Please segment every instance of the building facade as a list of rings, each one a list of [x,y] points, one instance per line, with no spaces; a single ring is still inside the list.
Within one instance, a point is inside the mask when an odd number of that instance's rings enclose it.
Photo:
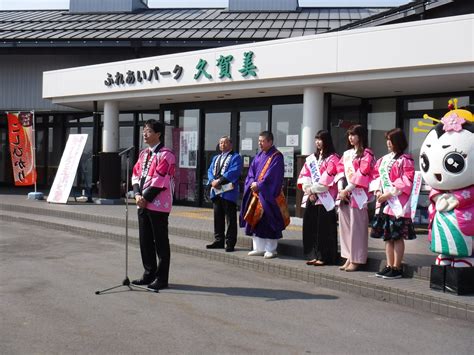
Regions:
[[[22,90],[31,99],[41,94],[43,98],[29,104],[18,92],[8,92],[0,109],[6,111],[35,109],[37,128],[37,159],[39,184],[46,188],[51,185],[68,133],[90,133],[78,176],[77,185],[97,187],[100,177],[100,153],[116,153],[131,146],[141,147],[141,123],[152,116],[166,123],[166,144],[174,149],[179,161],[175,196],[179,203],[203,206],[208,204],[206,193],[206,170],[220,136],[230,134],[236,148],[243,156],[246,169],[257,152],[258,133],[266,128],[274,132],[276,145],[284,152],[286,161],[285,188],[293,211],[297,205],[296,189],[297,157],[312,153],[314,133],[321,128],[329,129],[340,152],[345,149],[345,132],[350,125],[360,122],[369,128],[371,145],[378,157],[386,152],[383,132],[394,127],[403,127],[410,139],[410,151],[416,157],[424,135],[414,135],[412,129],[424,112],[438,118],[444,115],[449,97],[458,97],[460,106],[470,106],[474,101],[472,43],[473,16],[456,14],[467,10],[451,2],[435,7],[433,2],[420,1],[397,9],[362,9],[368,13],[363,19],[358,8],[358,20],[341,20],[345,14],[343,9],[299,9],[276,12],[221,9],[205,12],[210,18],[200,20],[201,13],[171,11],[141,10],[135,15],[123,14],[130,24],[134,15],[141,26],[159,17],[169,25],[161,30],[151,28],[121,31],[141,39],[139,45],[130,40],[103,48],[105,39],[95,47],[90,38],[67,45],[68,38],[80,36],[74,28],[45,47],[16,43],[15,54],[1,55],[3,75],[9,75],[12,80],[25,77],[25,69],[31,70],[30,77],[45,72],[39,89],[23,82]],[[4,123],[0,124],[0,136],[2,147],[0,183],[11,184]],[[118,14],[75,14],[78,23],[83,18],[97,24]],[[142,40],[152,35],[160,36],[161,31],[176,32],[173,40]],[[398,24],[401,12],[413,19]],[[197,29],[184,30],[194,20]],[[430,11],[437,12],[434,19],[420,19],[429,17]],[[440,47],[440,43],[449,43],[450,51]],[[124,164],[118,180],[125,180]],[[440,8],[449,6],[450,10],[440,14]],[[347,8],[347,18],[356,17]],[[416,3],[423,7],[422,17]],[[232,25],[232,30],[220,27]],[[183,29],[173,29],[181,23]],[[93,28],[94,35],[101,31]]]

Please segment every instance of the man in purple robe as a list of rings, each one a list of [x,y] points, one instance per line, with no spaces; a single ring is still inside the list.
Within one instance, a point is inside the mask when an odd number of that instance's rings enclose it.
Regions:
[[[285,224],[276,200],[279,195],[282,188],[284,173],[284,161],[282,153],[277,150],[273,144],[273,134],[268,131],[264,131],[259,134],[258,144],[261,150],[251,163],[245,183],[244,192],[240,214],[240,226],[245,228],[245,234],[253,237],[253,250],[247,255],[254,256],[264,256],[264,258],[273,258],[277,256],[277,251],[278,239],[282,238],[282,232],[285,228]],[[253,227],[243,219],[252,197],[253,192],[257,193],[263,208],[263,215],[259,222]],[[261,173],[264,169],[266,170],[263,175]]]

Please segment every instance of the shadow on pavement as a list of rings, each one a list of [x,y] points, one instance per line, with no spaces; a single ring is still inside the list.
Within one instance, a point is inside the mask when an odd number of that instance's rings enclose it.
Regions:
[[[190,291],[188,292],[210,293],[231,296],[265,298],[269,301],[294,300],[314,300],[318,299],[323,300],[335,300],[339,298],[331,295],[319,294],[315,294],[297,291],[278,289],[251,288],[237,287],[215,287],[199,286],[180,284],[171,284],[169,290]],[[169,292],[167,289],[165,292]]]

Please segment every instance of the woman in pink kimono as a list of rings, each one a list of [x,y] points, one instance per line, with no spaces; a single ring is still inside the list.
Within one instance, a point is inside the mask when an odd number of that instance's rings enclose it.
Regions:
[[[302,205],[305,209],[303,220],[303,243],[304,253],[307,259],[306,264],[317,266],[334,264],[338,261],[337,238],[337,221],[335,209],[335,201],[337,194],[337,187],[334,183],[334,179],[337,173],[337,167],[340,157],[336,154],[330,133],[324,129],[316,133],[315,140],[316,152],[307,157],[304,165],[299,175],[297,183],[298,188],[304,191],[304,195],[302,201]]]
[[[376,238],[383,238],[385,245],[387,264],[376,276],[386,279],[393,279],[402,278],[402,263],[405,247],[404,240],[411,240],[416,238],[411,218],[410,200],[415,172],[413,158],[404,152],[408,145],[405,135],[401,129],[395,128],[385,134],[387,141],[388,154],[378,160],[374,172],[375,193],[377,198],[376,213],[372,226],[371,237]]]
[[[360,125],[354,125],[347,130],[348,144],[348,150],[345,151],[337,166],[338,173],[337,177],[339,193],[339,217],[341,256],[347,259],[345,263],[340,269],[350,272],[358,270],[361,265],[367,263],[368,243],[368,220],[367,203],[370,197],[368,189],[372,176],[372,171],[375,164],[374,154],[368,147],[368,136],[366,128]]]

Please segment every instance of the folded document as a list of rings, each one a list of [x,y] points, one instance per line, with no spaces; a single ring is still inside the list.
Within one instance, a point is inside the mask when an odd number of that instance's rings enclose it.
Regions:
[[[231,190],[235,187],[234,186],[232,183],[229,183],[227,184],[222,185],[218,188],[212,188],[214,191],[216,195],[218,195]]]

